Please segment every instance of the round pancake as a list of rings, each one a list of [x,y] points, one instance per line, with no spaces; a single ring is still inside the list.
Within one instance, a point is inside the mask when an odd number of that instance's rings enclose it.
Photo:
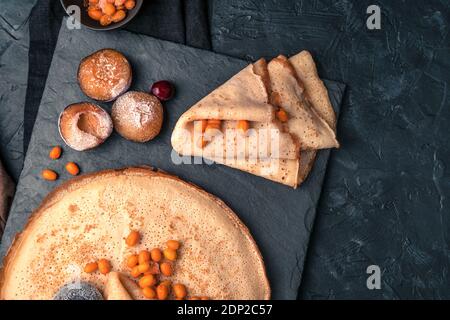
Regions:
[[[175,266],[175,273],[170,280],[185,284],[190,296],[207,296],[212,299],[270,299],[270,289],[261,255],[247,228],[221,200],[202,190],[173,176],[145,168],[130,168],[118,170],[109,170],[76,178],[62,185],[49,194],[29,221],[23,232],[17,237],[4,261],[4,267],[0,273],[0,299],[51,299],[61,286],[75,279],[92,282],[103,293],[107,277],[99,273],[87,274],[82,271],[85,264],[103,258],[110,259],[112,270],[129,274],[126,264],[126,257],[143,249],[164,248],[166,240],[175,239],[182,243]],[[127,247],[124,240],[131,230],[140,230],[141,242],[133,248]]]

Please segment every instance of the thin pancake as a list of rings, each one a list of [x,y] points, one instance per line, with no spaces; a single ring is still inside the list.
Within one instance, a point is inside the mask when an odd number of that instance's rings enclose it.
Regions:
[[[289,118],[287,125],[289,132],[295,135],[299,142],[302,150],[312,150],[339,147],[334,130],[330,126],[320,115],[309,101],[308,97],[302,83],[298,77],[294,68],[287,58],[281,55],[269,62],[268,67],[269,74],[271,81],[272,94],[271,101],[272,104],[283,108],[288,112]]]
[[[175,267],[175,274],[171,280],[185,284],[191,295],[207,296],[213,299],[268,299],[271,294],[261,255],[248,230],[232,211],[219,199],[173,176],[143,168],[130,168],[119,170],[109,170],[76,178],[62,185],[46,197],[39,209],[35,212],[24,230],[17,238],[4,261],[4,268],[0,274],[0,299],[50,299],[61,286],[75,278],[93,283],[103,292],[107,278],[99,273],[87,274],[81,271],[85,263],[104,258],[110,260],[113,271],[130,274],[125,261],[129,254],[156,247],[164,248],[165,241],[175,239],[183,243]],[[142,239],[139,245],[130,249],[125,244],[124,238],[133,229],[141,231]]]

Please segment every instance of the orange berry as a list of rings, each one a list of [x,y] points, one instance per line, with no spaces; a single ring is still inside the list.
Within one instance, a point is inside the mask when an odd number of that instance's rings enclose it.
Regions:
[[[139,241],[140,240],[140,236],[139,232],[135,231],[131,231],[129,235],[127,236],[126,240],[126,244],[131,247],[136,245]]]
[[[180,245],[179,241],[173,240],[168,240],[166,243],[166,244],[169,249],[178,250],[180,246]]]
[[[79,174],[80,170],[78,166],[78,165],[73,162],[68,162],[65,167],[68,172],[72,175],[74,175],[74,176]]]
[[[84,268],[84,272],[88,273],[92,273],[96,271],[98,269],[98,265],[97,262],[93,262],[91,263],[87,263]]]
[[[130,255],[127,259],[127,266],[130,268],[132,268],[138,265],[138,256],[134,254],[132,255]]]
[[[115,15],[113,14],[117,11],[116,10],[115,6],[111,3],[106,3],[103,8],[103,13],[109,16]]]
[[[276,113],[276,117],[282,122],[287,122],[288,120],[288,115],[284,109],[280,107],[280,108]]]
[[[96,8],[93,8],[88,10],[88,14],[90,18],[96,21],[98,21],[102,18],[103,14],[101,10]]]
[[[160,249],[156,248],[155,248],[153,249],[152,249],[150,253],[151,257],[152,260],[156,262],[159,262],[162,258],[162,253]]]
[[[143,264],[139,264],[138,266],[139,270],[140,273],[144,273],[150,270],[150,266],[149,262],[144,262]]]
[[[118,22],[122,20],[126,17],[126,12],[123,10],[118,10],[112,15],[111,20],[114,22]]]
[[[160,269],[161,273],[165,276],[170,276],[174,273],[173,272],[172,264],[168,262],[164,262],[160,264]]]
[[[159,284],[156,289],[156,293],[159,300],[165,300],[168,298],[169,292],[169,285]]]
[[[142,291],[143,295],[147,298],[152,299],[156,298],[156,294],[155,290],[151,287],[144,287]]]
[[[52,148],[49,154],[49,157],[54,160],[59,159],[61,155],[62,151],[62,148],[60,146],[56,146]]]
[[[106,259],[100,259],[98,262],[98,268],[100,272],[100,273],[105,274],[109,273],[111,271],[111,267],[110,262]]]
[[[126,6],[124,7],[128,10],[130,10],[134,8],[135,6],[135,1],[133,0],[127,0],[124,5]]]
[[[139,285],[143,290],[143,288],[152,286],[156,284],[156,280],[154,276],[155,275],[150,274],[143,276],[139,281]]]
[[[150,261],[150,254],[147,250],[143,250],[139,253],[138,258],[138,263],[140,264],[144,264],[146,262]]]
[[[163,251],[163,253],[165,258],[171,261],[175,261],[177,258],[177,251],[172,249],[168,248]]]
[[[105,14],[103,15],[102,16],[99,21],[100,25],[105,26],[110,25],[112,21],[110,16]]]
[[[249,121],[245,120],[239,120],[236,126],[238,130],[242,133],[246,133],[249,129],[250,125],[249,126]]]
[[[49,181],[53,181],[57,179],[58,178],[58,174],[55,172],[49,169],[44,169],[41,174],[44,179]]]
[[[187,293],[186,287],[182,284],[175,284],[173,287],[173,291],[175,295],[176,298],[180,298],[182,299],[186,297]]]
[[[139,266],[137,265],[134,267],[133,267],[130,273],[132,277],[137,278],[141,275],[141,272],[139,270]]]

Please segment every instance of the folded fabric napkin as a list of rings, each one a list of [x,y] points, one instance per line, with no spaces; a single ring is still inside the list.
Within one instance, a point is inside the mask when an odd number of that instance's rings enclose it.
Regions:
[[[14,193],[15,188],[14,184],[4,169],[0,159],[0,238],[2,235],[4,230],[9,209]]]

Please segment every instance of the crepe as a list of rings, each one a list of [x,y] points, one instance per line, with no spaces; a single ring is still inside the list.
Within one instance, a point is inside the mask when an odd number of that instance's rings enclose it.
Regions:
[[[24,230],[15,240],[4,261],[4,267],[0,274],[0,299],[51,299],[61,286],[76,279],[92,283],[105,295],[107,277],[97,272],[89,274],[82,271],[86,263],[104,258],[111,262],[112,270],[129,276],[130,271],[126,264],[126,257],[143,249],[164,248],[166,240],[173,239],[180,241],[181,245],[171,281],[185,284],[189,295],[206,296],[212,299],[269,299],[270,289],[261,255],[247,228],[221,200],[196,187],[170,175],[145,168],[130,168],[119,170],[109,170],[76,178],[62,185],[49,194],[31,218]],[[125,297],[122,285],[133,299],[141,298],[134,282],[127,277],[109,280],[108,296]],[[137,246],[131,248],[126,245],[124,239],[131,230],[139,230],[142,239]]]
[[[186,111],[179,119],[173,131],[171,140],[174,151],[184,156],[198,156],[290,186],[295,188],[306,179],[312,167],[317,150],[326,148],[339,147],[335,132],[336,120],[325,86],[318,76],[315,64],[309,52],[304,51],[289,59],[280,56],[267,63],[263,58],[248,66]],[[221,131],[211,137],[205,147],[197,143],[199,138],[198,121],[210,119],[222,120]],[[253,126],[245,135],[240,134],[236,128],[238,120],[248,120]],[[281,106],[290,116],[285,124],[277,119],[276,114]]]
[[[133,300],[133,299],[123,283],[124,276],[117,272],[110,272],[107,276],[104,292],[104,298],[107,300]],[[138,290],[136,284],[136,291]]]

